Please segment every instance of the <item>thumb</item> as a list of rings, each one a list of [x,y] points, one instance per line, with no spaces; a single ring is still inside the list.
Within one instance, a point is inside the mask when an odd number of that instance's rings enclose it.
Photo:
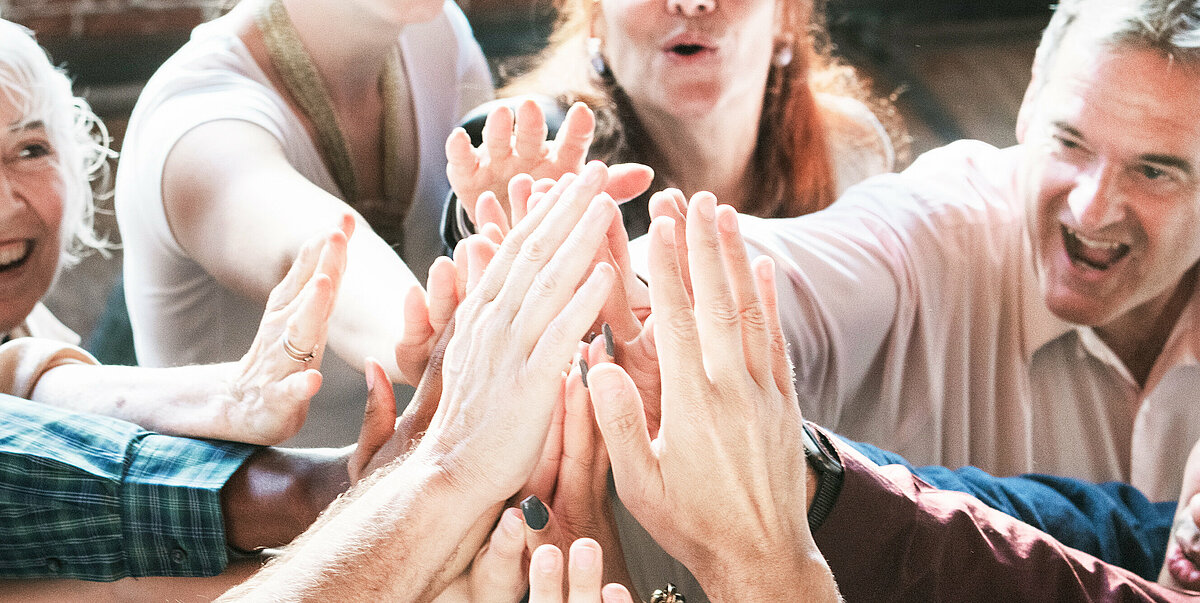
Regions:
[[[634,383],[625,370],[616,364],[605,362],[590,369],[588,375],[589,390],[597,422],[607,448],[614,479],[618,492],[622,497],[643,491],[647,483],[662,482],[657,460],[652,451],[642,400]]]
[[[391,384],[381,364],[373,358],[367,358],[364,369],[368,385],[367,401],[362,425],[356,447],[349,461],[349,473],[353,483],[365,476],[363,474],[375,455],[393,435],[396,423],[396,406]]]
[[[609,174],[610,178],[605,191],[619,203],[633,199],[647,191],[651,185],[654,177],[654,172],[650,167],[635,163],[615,164],[609,167]]]

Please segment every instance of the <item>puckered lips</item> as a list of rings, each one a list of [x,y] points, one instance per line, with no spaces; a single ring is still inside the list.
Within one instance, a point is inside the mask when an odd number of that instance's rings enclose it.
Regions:
[[[1060,225],[1066,251],[1073,264],[1101,271],[1110,269],[1126,257],[1130,250],[1130,245],[1121,242],[1100,240],[1087,237],[1064,225]]]
[[[673,36],[666,41],[662,48],[663,52],[667,53],[671,58],[683,61],[695,60],[714,55],[718,47],[712,38],[698,33],[687,32]]]
[[[31,239],[19,239],[0,242],[0,273],[16,269],[20,267],[32,256],[32,252],[34,248],[34,241]]]

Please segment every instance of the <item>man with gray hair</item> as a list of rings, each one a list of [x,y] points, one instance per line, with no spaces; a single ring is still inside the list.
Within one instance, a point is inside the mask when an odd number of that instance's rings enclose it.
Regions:
[[[743,218],[741,224],[751,249],[772,256],[779,268],[782,313],[797,368],[796,379],[805,416],[844,435],[895,450],[916,463],[977,466],[999,474],[1043,472],[1097,481],[1129,481],[1155,500],[1173,500],[1180,494],[1181,460],[1200,436],[1200,422],[1194,410],[1200,398],[1200,301],[1194,292],[1200,251],[1200,121],[1195,120],[1200,83],[1200,1],[1075,0],[1062,2],[1044,35],[1018,121],[1018,145],[1002,151],[979,142],[961,141],[923,155],[906,172],[878,177],[852,189],[827,211],[786,221]]]

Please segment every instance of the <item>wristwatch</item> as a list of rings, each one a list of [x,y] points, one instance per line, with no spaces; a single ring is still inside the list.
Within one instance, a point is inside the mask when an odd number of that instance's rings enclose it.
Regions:
[[[824,521],[833,508],[843,484],[844,469],[836,450],[823,433],[807,422],[803,425],[803,442],[806,460],[817,474],[817,485],[815,495],[807,515],[810,530],[815,531]]]

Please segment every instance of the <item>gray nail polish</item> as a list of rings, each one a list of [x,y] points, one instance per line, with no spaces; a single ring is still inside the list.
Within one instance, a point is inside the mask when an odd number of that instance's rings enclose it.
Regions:
[[[531,495],[522,501],[520,505],[524,516],[525,522],[530,528],[536,531],[544,528],[548,522],[549,518],[548,510],[542,501],[535,495]]]
[[[605,340],[605,349],[608,356],[615,359],[615,343],[612,330],[608,323],[602,323],[602,330]]]
[[[581,379],[584,386],[586,389],[588,386],[587,376],[588,374],[589,366],[586,360],[581,357],[579,360],[579,365],[581,373]]]

